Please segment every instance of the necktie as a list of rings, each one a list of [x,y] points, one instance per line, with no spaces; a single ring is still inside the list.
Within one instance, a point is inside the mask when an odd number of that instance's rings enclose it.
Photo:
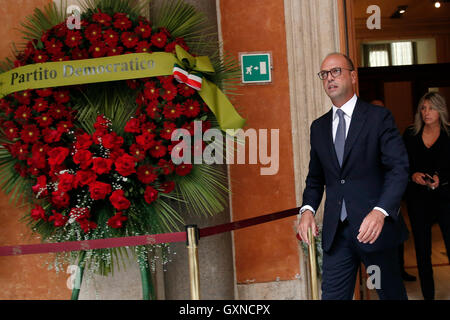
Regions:
[[[340,109],[339,108],[336,112],[339,118],[339,121],[337,129],[334,143],[335,145],[335,149],[336,153],[340,166],[342,166],[345,145],[346,125],[344,117],[344,112]],[[341,221],[344,221],[347,216],[347,213],[345,204],[345,200],[343,198],[342,205],[340,216]]]

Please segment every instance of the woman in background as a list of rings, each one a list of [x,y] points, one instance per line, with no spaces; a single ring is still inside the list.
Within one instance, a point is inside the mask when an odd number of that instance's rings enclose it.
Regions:
[[[447,256],[450,251],[450,188],[449,184],[450,170],[450,128],[448,120],[448,113],[445,99],[438,93],[430,92],[421,97],[415,117],[414,125],[407,129],[404,134],[404,139],[410,162],[410,179],[406,193],[406,202],[414,240],[421,289],[425,300],[433,300],[435,295],[432,264],[431,259],[432,247],[432,226],[436,221],[439,225],[444,239]]]

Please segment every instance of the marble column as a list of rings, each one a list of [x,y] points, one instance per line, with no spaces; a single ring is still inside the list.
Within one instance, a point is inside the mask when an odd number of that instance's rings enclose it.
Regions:
[[[323,91],[322,84],[317,75],[322,61],[328,53],[339,51],[339,30],[338,7],[337,0],[322,0],[318,1],[304,0],[285,0],[285,18],[289,72],[290,100],[293,142],[295,184],[298,207],[302,202],[302,195],[308,170],[310,146],[309,141],[310,126],[313,121],[331,108],[331,102]],[[300,266],[302,271],[300,276],[302,296],[310,296],[308,262],[302,250],[300,250]],[[321,223],[323,215],[322,206],[317,212],[317,222]]]

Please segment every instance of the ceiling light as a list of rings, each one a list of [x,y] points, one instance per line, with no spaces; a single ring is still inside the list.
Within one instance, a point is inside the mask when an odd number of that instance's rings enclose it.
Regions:
[[[440,8],[441,6],[440,2],[438,1],[436,1],[434,5],[436,8]]]
[[[402,6],[398,6],[396,10],[391,16],[391,18],[401,18],[402,15],[405,14],[408,6],[406,5],[400,5]]]

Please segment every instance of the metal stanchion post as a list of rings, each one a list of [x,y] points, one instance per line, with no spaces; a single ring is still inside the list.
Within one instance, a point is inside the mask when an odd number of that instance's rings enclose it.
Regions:
[[[318,288],[317,269],[316,250],[314,237],[313,237],[311,228],[308,229],[309,251],[310,268],[311,278],[311,287],[312,299],[315,300],[319,300]]]
[[[186,225],[187,241],[188,257],[189,265],[190,287],[191,300],[200,300],[200,275],[199,270],[198,247],[199,233],[196,225]]]

